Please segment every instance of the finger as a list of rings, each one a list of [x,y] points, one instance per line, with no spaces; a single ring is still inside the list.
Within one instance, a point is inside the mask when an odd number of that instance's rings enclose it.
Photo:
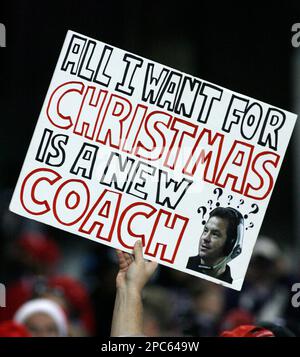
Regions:
[[[126,257],[124,252],[120,250],[116,250],[116,252],[118,259],[119,264],[119,268],[122,269],[126,268],[128,264],[127,265]]]
[[[136,241],[134,247],[134,251],[135,259],[138,263],[139,262],[143,261],[143,258],[142,243],[140,239]]]
[[[124,254],[126,261],[126,262],[128,266],[132,263],[134,259],[132,255],[128,253],[124,253]]]

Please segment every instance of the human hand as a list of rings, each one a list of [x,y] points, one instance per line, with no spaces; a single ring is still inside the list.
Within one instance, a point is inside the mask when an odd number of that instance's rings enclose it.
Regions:
[[[126,253],[120,250],[116,250],[117,254],[119,263],[119,271],[116,278],[116,285],[118,289],[126,288],[135,289],[140,292],[148,281],[155,271],[158,264],[155,262],[146,262],[143,257],[142,244],[139,239],[134,246],[134,256],[128,253]]]

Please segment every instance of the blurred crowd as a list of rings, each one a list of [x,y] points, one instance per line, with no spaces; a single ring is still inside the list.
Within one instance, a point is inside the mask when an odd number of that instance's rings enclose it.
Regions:
[[[113,249],[79,237],[74,237],[66,233],[21,217],[2,209],[1,222],[0,282],[6,286],[6,307],[0,307],[0,336],[109,336],[115,296],[115,279],[118,269],[117,260]],[[300,272],[293,272],[288,252],[270,237],[260,236],[255,247],[242,290],[238,292],[160,265],[144,292],[144,331],[146,336],[219,336],[223,331],[231,330],[241,325],[277,326],[285,331],[290,331],[296,336],[300,336],[300,308],[292,307],[292,285],[300,281]]]

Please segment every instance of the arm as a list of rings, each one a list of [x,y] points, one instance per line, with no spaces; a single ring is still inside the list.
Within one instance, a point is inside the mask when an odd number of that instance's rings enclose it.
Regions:
[[[116,336],[143,335],[143,316],[142,293],[143,288],[154,272],[157,266],[157,262],[147,262],[143,259],[142,244],[140,240],[136,242],[134,249],[134,257],[127,253],[117,250],[117,253],[119,261],[119,271],[116,280],[116,286],[117,290],[112,322],[111,333],[112,337]]]

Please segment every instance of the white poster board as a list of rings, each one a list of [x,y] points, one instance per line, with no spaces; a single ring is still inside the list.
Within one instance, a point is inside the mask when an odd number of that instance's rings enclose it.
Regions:
[[[142,238],[145,258],[156,261],[166,266],[240,290],[257,236],[296,120],[296,115],[181,72],[69,30],[67,35],[46,97],[33,136],[9,209],[21,215],[112,247],[131,252],[136,239]],[[221,217],[223,228],[215,227],[220,220],[215,207],[222,207],[236,219],[236,225]],[[226,255],[219,245],[222,259],[213,261],[213,244],[219,244],[224,237],[226,244]],[[219,271],[230,275],[230,281],[212,272]],[[230,223],[233,231],[228,231]]]

